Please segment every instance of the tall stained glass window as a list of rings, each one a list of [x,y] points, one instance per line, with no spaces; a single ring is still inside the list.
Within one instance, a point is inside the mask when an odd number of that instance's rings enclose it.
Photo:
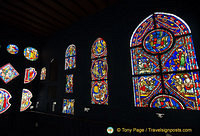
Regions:
[[[65,70],[72,69],[76,67],[76,46],[72,44],[71,46],[70,44],[66,50],[65,57]]]
[[[71,44],[71,46],[70,44],[66,50],[65,55],[65,66],[66,74],[65,79],[66,77],[65,93],[67,94],[71,93],[71,94],[73,93],[73,89],[74,83],[73,84],[74,74],[74,70],[76,67],[76,46],[73,44]],[[65,99],[64,97],[63,104],[63,108],[62,113],[69,114],[75,115],[74,114],[74,109],[75,99]]]
[[[92,61],[91,68],[91,77],[92,81],[91,82],[91,103],[94,104],[101,104],[108,105],[108,76],[107,78],[108,72],[107,55],[107,48],[106,43],[102,38],[98,38],[93,44],[91,50],[91,57]]]
[[[136,107],[152,107],[156,108],[179,109],[200,110],[200,91],[199,70],[196,57],[191,31],[189,27],[185,22],[185,21],[175,15],[161,12],[157,12],[152,14],[143,20],[137,27],[133,33],[130,42],[130,47],[132,70],[132,75],[134,98],[134,102]]]

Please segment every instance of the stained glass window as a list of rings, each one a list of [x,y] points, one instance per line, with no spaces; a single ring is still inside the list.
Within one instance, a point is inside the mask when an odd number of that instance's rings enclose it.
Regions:
[[[70,44],[66,50],[65,57],[65,70],[72,69],[76,67],[76,46],[72,44],[71,45]]]
[[[46,78],[46,67],[44,67],[41,69],[40,80],[45,80]]]
[[[30,68],[26,68],[25,70],[24,83],[24,84],[29,83],[34,80],[37,75],[37,70],[36,72],[35,68],[31,67]]]
[[[69,114],[75,115],[74,114],[74,106],[75,100],[73,99],[64,99],[63,102],[63,106],[62,113]]]
[[[10,93],[6,90],[2,88],[0,88],[0,114],[1,114],[7,110],[8,110],[8,109],[11,105],[9,102],[9,101],[12,97]]]
[[[92,78],[91,87],[91,103],[94,104],[101,104],[108,105],[108,71],[107,54],[107,47],[106,43],[102,38],[98,38],[93,44],[91,50],[91,57],[92,61],[91,68],[91,80]]]
[[[31,92],[27,89],[23,89],[22,93],[21,104],[20,111],[24,111],[29,108],[32,103],[31,100],[32,96],[33,97]]]
[[[73,93],[73,74],[69,74],[71,75],[66,75],[66,90],[65,88],[66,93]]]
[[[132,70],[132,75],[134,98],[134,102],[136,107],[151,107],[156,108],[179,109],[200,110],[200,89],[199,72],[191,31],[188,25],[180,18],[173,14],[165,13],[161,12],[157,12],[152,14],[143,20],[137,27],[133,33],[130,42],[130,47]]]
[[[9,63],[5,65],[0,68],[0,77],[4,82],[5,83],[7,84],[9,82],[18,76],[19,76],[19,74],[10,63]]]
[[[24,49],[24,54],[25,58],[31,61],[36,61],[38,59],[39,55],[38,51],[34,48],[30,47],[28,47]]]
[[[11,54],[17,54],[19,50],[20,49],[16,46],[18,45],[10,44],[7,46],[7,51]]]
[[[76,46],[73,44],[72,44],[68,46],[65,53],[65,63],[66,77],[65,92],[67,95],[72,94],[73,94],[73,90],[74,82],[73,84],[74,77],[74,73],[76,66]],[[62,113],[67,114],[75,115],[74,114],[74,109],[75,99],[63,99],[63,106]]]

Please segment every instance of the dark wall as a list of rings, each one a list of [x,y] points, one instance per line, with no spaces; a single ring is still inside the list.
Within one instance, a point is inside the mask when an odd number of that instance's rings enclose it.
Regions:
[[[110,122],[118,124],[123,123],[127,124],[148,125],[164,125],[169,125],[175,120],[174,126],[198,126],[198,122],[200,117],[198,111],[167,110],[165,109],[134,108],[133,93],[131,77],[131,62],[129,46],[131,36],[134,30],[142,20],[154,12],[165,12],[174,14],[185,20],[190,27],[192,32],[195,49],[197,54],[198,64],[200,55],[199,54],[200,50],[199,45],[200,25],[199,27],[200,21],[198,15],[198,9],[194,7],[195,3],[189,5],[181,1],[136,1],[123,1],[95,15],[81,21],[75,24],[68,29],[62,31],[50,37],[46,45],[42,49],[42,64],[47,66],[47,80],[41,84],[40,96],[37,101],[41,101],[38,110],[41,111],[51,113],[51,108],[53,101],[57,102],[54,114],[61,115],[63,98],[75,98],[75,116],[65,115],[66,117],[90,119],[106,122]],[[90,71],[91,63],[90,54],[92,43],[99,37],[103,38],[106,41],[108,50],[108,73],[109,101],[109,106],[101,105],[92,105],[90,93],[91,85],[91,78]],[[74,90],[74,94],[65,94],[65,78],[66,72],[64,68],[65,51],[69,44],[75,44],[77,48],[77,68],[75,69]],[[165,114],[164,119],[160,120],[155,113],[160,112]],[[84,107],[90,108],[89,112],[84,112]],[[51,74],[55,74],[52,79]],[[55,88],[49,90],[50,87]],[[51,91],[54,90],[53,93],[47,91]]]

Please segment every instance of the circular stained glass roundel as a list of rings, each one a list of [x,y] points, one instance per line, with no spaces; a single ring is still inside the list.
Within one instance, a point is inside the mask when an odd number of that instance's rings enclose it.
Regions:
[[[107,52],[106,49],[106,43],[102,38],[98,38],[94,43],[92,46],[92,54],[93,54],[92,58],[105,56]]]
[[[37,60],[39,55],[37,50],[36,49],[31,47],[28,47],[24,49],[24,54],[25,58],[31,61],[36,61]]]
[[[12,44],[9,44],[7,47],[7,51],[11,54],[17,54],[19,50],[19,49],[16,45]]]
[[[168,31],[163,29],[155,29],[151,31],[144,37],[143,44],[143,46],[146,51],[152,54],[161,54],[169,50],[173,44],[173,38],[172,34]]]

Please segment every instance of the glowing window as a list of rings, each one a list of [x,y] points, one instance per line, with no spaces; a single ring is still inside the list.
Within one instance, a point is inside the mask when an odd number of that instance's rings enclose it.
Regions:
[[[8,110],[8,109],[11,105],[9,102],[9,101],[12,97],[10,93],[6,90],[2,88],[0,88],[0,114],[1,114],[7,110]]]
[[[0,77],[4,82],[5,83],[7,84],[9,82],[18,76],[19,76],[19,74],[10,63],[9,63],[5,65],[0,68]]]
[[[65,70],[72,69],[76,67],[76,46],[72,44],[71,46],[70,44],[66,50],[65,57]]]
[[[38,51],[34,48],[30,47],[28,47],[24,49],[24,55],[26,59],[32,61],[36,61],[38,59],[39,55]]]
[[[7,51],[11,54],[17,54],[19,50],[20,49],[16,46],[18,45],[10,44],[7,46]]]
[[[44,67],[41,69],[40,80],[45,80],[46,78],[46,67]]]
[[[37,75],[37,70],[36,72],[35,68],[31,67],[30,68],[26,68],[25,70],[24,83],[24,84],[29,83],[34,80]]]
[[[196,56],[192,38],[191,31],[188,25],[180,18],[175,15],[167,13],[156,12],[145,19],[140,23],[133,33],[130,42],[130,47],[132,70],[133,89],[134,95],[134,102],[136,107],[151,107],[158,108],[177,109],[181,109],[200,110],[200,100],[199,96],[200,92],[200,85],[198,68]]]
[[[24,111],[29,108],[32,103],[30,99],[33,97],[31,92],[27,89],[23,89],[22,93],[21,104],[20,110],[21,112]]]
[[[70,114],[74,115],[74,106],[75,100],[73,99],[64,99],[63,102],[63,106],[62,113],[66,114]]]
[[[94,104],[101,104],[108,105],[108,75],[107,77],[108,73],[107,54],[107,50],[106,43],[102,38],[98,38],[93,44],[91,50],[91,57],[92,61],[91,66],[91,80],[92,78],[91,85],[91,103]]]

